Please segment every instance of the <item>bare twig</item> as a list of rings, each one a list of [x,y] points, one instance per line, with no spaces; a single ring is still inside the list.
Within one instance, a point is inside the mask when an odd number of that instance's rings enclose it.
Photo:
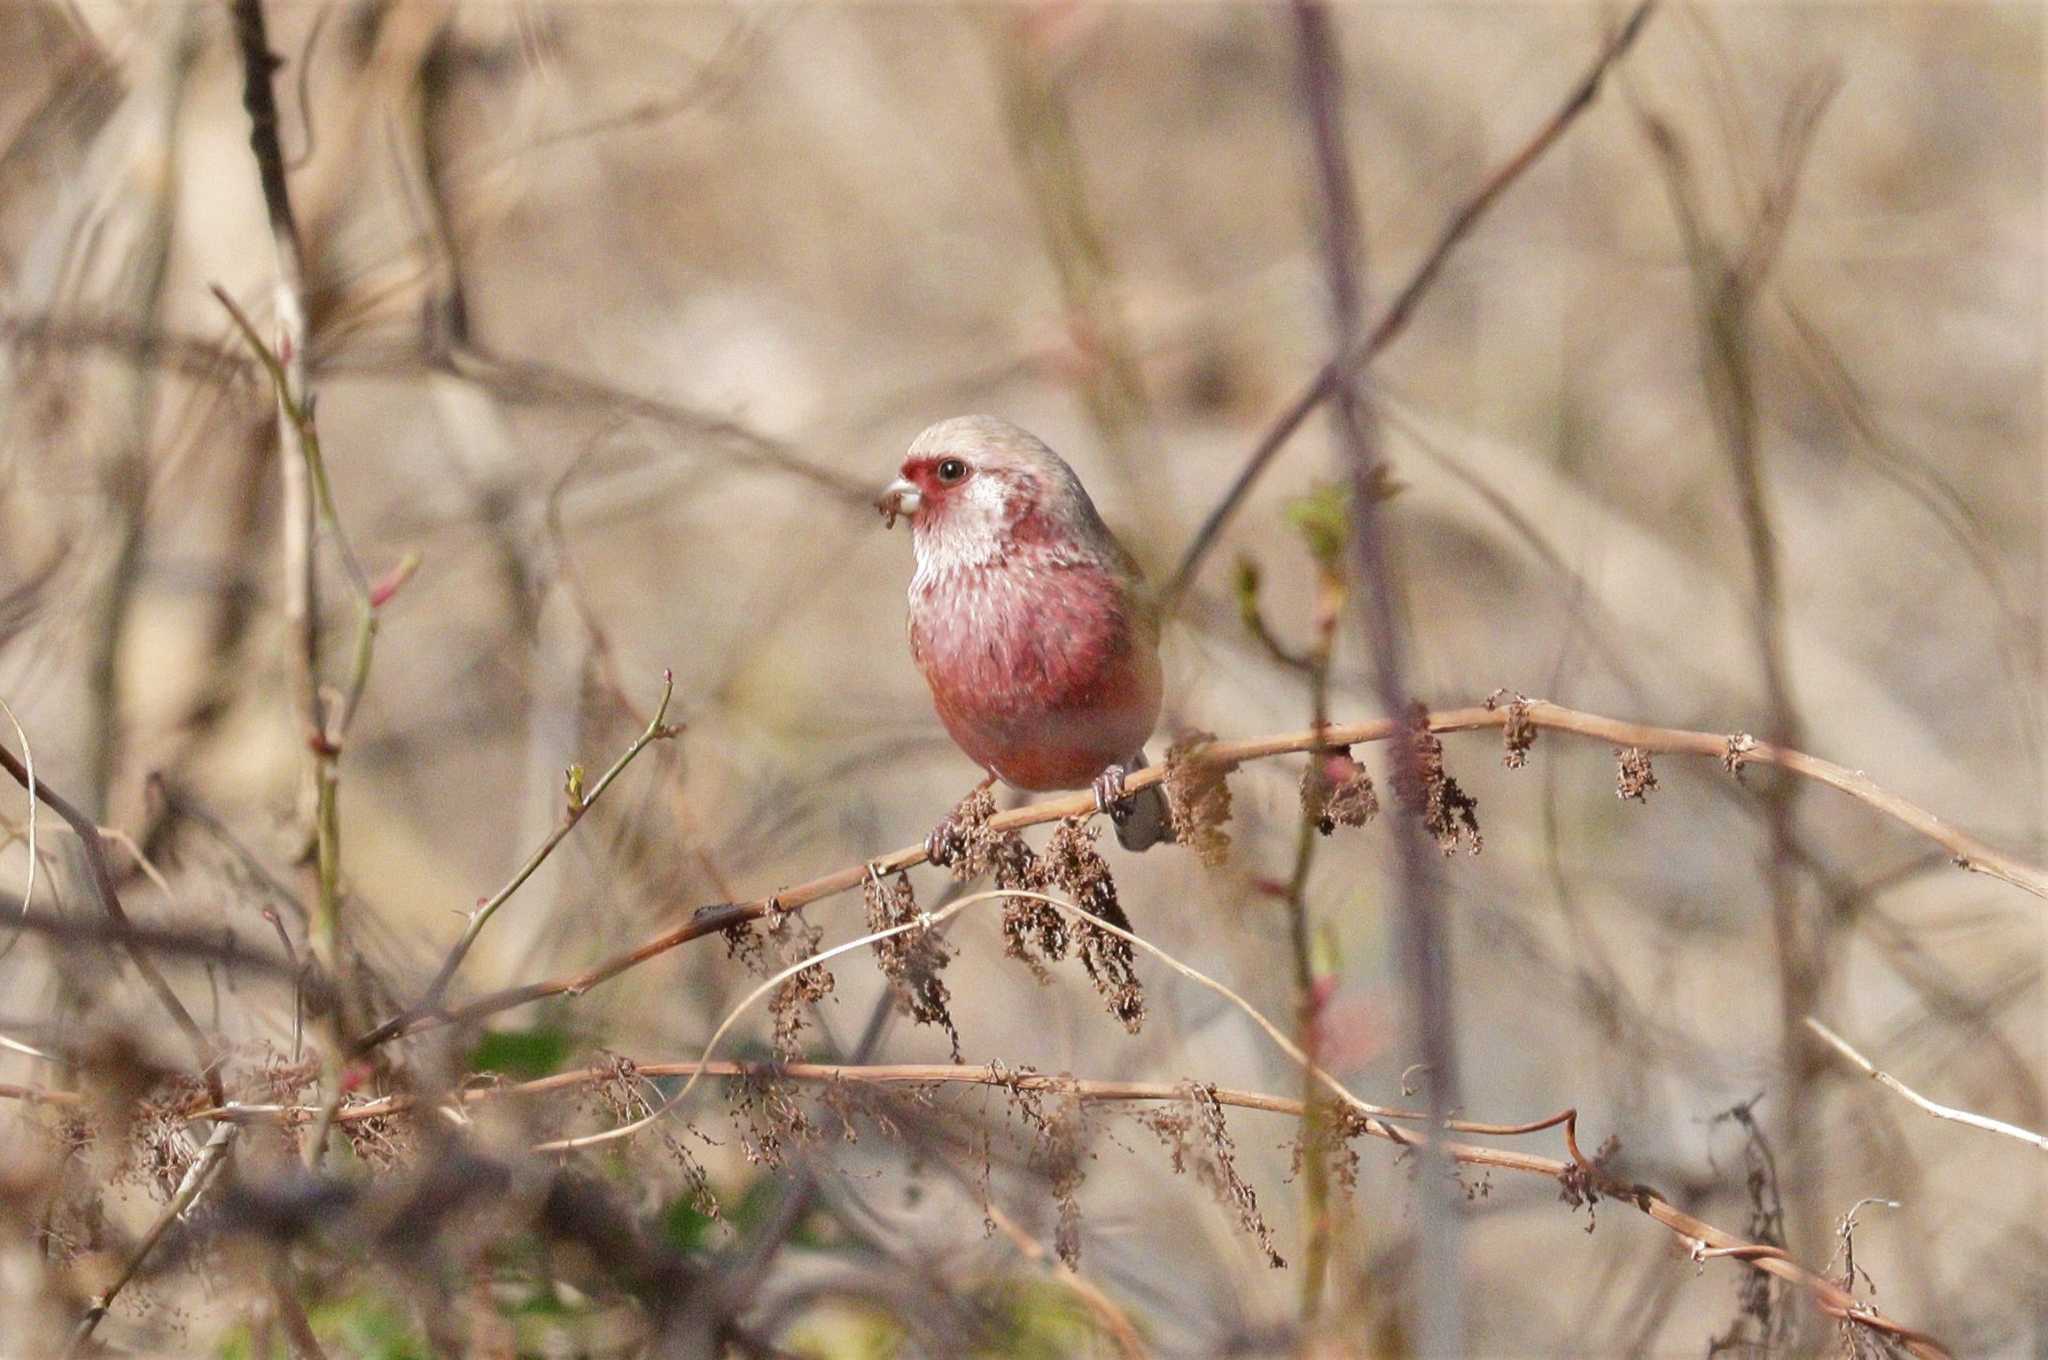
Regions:
[[[136,967],[194,1051],[201,1077],[211,1094],[220,1093],[217,1103],[226,1103],[212,1044],[146,953],[140,938],[121,903],[102,838],[95,821],[40,780],[34,786],[35,796],[66,822],[81,842],[93,894]],[[0,747],[0,766],[26,789],[31,784],[26,766],[4,747]],[[34,929],[39,923],[26,913],[19,924]]]
[[[1333,359],[1293,398],[1260,439],[1229,489],[1203,520],[1162,595],[1169,607],[1185,593],[1201,564],[1257,479],[1313,411],[1338,391],[1342,374],[1373,359],[1403,331],[1420,299],[1440,273],[1449,256],[1492,207],[1502,194],[1547,152],[1595,99],[1611,67],[1632,47],[1656,0],[1643,0],[1605,42],[1588,69],[1547,121],[1512,155],[1498,165],[1453,214],[1434,245],[1365,338],[1362,350]]]
[[[2044,1151],[2048,1151],[2048,1136],[1993,1118],[1935,1102],[1921,1095],[1890,1074],[1878,1068],[1844,1039],[1816,1018],[1808,1015],[1804,1021],[1806,1028],[1871,1078],[1934,1117],[1963,1124],[2022,1141]]]
[[[450,981],[491,916],[524,884],[595,804],[615,779],[653,742],[670,739],[681,729],[664,721],[674,689],[673,671],[664,670],[662,694],[653,715],[639,735],[588,790],[571,787],[564,815],[540,846],[533,851],[505,885],[469,913],[465,929],[449,953],[416,1010],[430,1010],[440,1005]]]
[[[669,702],[676,691],[676,672],[663,670],[661,699],[639,735],[590,789],[571,789],[562,819],[502,888],[481,900],[469,914],[469,920],[417,1005],[382,1023],[355,1043],[358,1049],[368,1049],[436,1010],[483,927],[555,850],[628,765],[655,741],[665,741],[683,729],[667,722]]]
[[[192,1206],[227,1156],[239,1132],[239,1126],[231,1121],[216,1122],[212,1135],[186,1171],[169,1202],[131,1253],[113,1282],[96,1297],[76,1327],[63,1355],[69,1360],[84,1347],[117,1296],[136,1275],[144,1261],[173,1224]]]
[[[1860,772],[1739,733],[1725,734],[1640,724],[1531,700],[1517,712],[1537,729],[1564,732],[1656,753],[1704,757],[1736,770],[1748,764],[1770,765],[1835,788],[1940,845],[1962,869],[1991,876],[2048,901],[2048,870],[1996,849],[1883,788]],[[894,873],[926,862],[922,842],[749,901],[717,903],[696,908],[686,920],[588,968],[558,978],[523,984],[483,996],[458,1008],[429,1013],[395,1028],[388,1022],[355,1042],[357,1051],[402,1034],[494,1014],[552,996],[579,994],[676,947],[776,912],[795,910],[857,888],[871,872]],[[1222,768],[1313,748],[1380,743],[1414,730],[1412,724],[1380,719],[1244,740],[1210,743],[1193,757]],[[987,824],[995,832],[1012,831],[1094,812],[1093,795],[1082,793],[1043,800],[995,815]],[[1442,733],[1498,729],[1510,719],[1508,707],[1447,709],[1427,716],[1428,731]],[[1167,769],[1156,766],[1131,772],[1126,785],[1132,793],[1164,779]]]

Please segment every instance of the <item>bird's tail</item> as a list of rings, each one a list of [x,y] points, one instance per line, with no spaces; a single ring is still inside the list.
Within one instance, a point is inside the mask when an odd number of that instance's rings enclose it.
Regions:
[[[1121,846],[1128,851],[1141,852],[1157,844],[1174,840],[1169,807],[1162,784],[1155,784],[1129,796],[1113,817],[1116,835]],[[1125,768],[1131,772],[1145,767],[1147,762],[1141,748],[1131,759]]]

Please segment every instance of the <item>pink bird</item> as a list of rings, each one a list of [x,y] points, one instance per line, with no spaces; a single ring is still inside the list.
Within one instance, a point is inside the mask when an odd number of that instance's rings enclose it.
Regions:
[[[1074,471],[1037,437],[993,416],[962,416],[935,424],[918,436],[878,505],[891,526],[899,515],[911,521],[916,567],[908,592],[908,632],[912,655],[929,686],[939,718],[956,743],[993,778],[1028,791],[1091,788],[1126,849],[1142,850],[1171,836],[1165,798],[1157,785],[1126,797],[1126,774],[1145,765],[1143,746],[1158,718],[1162,687],[1157,613],[1135,561],[1110,533]]]

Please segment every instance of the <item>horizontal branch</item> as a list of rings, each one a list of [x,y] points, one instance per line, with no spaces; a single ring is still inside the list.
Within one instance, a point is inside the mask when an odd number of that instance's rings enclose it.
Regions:
[[[1711,758],[1736,772],[1749,765],[1772,766],[1843,792],[1941,846],[1960,867],[2006,882],[2048,900],[2048,871],[2007,854],[1955,828],[1919,806],[1886,791],[1864,775],[1828,761],[1738,733],[1716,733],[1635,723],[1530,700],[1447,710],[1428,715],[1429,731],[1447,733],[1503,728],[1511,719],[1535,729],[1573,734],[1647,752]],[[410,1017],[400,1026],[388,1021],[356,1042],[358,1052],[396,1036],[456,1022],[471,1021],[549,997],[577,995],[688,942],[770,915],[799,909],[857,888],[870,873],[890,874],[924,863],[927,855],[921,842],[750,901],[701,906],[682,922],[582,971],[488,993],[460,1007],[438,1009]],[[1409,728],[1405,722],[1379,719],[1244,740],[1211,742],[1186,758],[1222,768],[1323,746],[1336,747],[1386,742]],[[993,816],[987,826],[998,833],[1095,813],[1093,796],[1080,793],[1040,801]],[[1125,785],[1133,793],[1165,779],[1166,765],[1130,772]]]
[[[1824,1315],[1882,1332],[1925,1360],[1946,1360],[1950,1353],[1935,1339],[1895,1321],[1827,1279],[1799,1264],[1780,1248],[1744,1239],[1683,1212],[1647,1186],[1620,1184],[1578,1149],[1574,1110],[1558,1116],[1524,1125],[1472,1126],[1514,1135],[1563,1125],[1569,1161],[1467,1143],[1445,1142],[1439,1150],[1461,1164],[1540,1176],[1627,1203],[1677,1234],[1695,1260],[1733,1259],[1804,1288]],[[720,1061],[598,1065],[516,1084],[466,1088],[453,1098],[465,1105],[579,1088],[628,1075],[644,1077],[770,1077],[799,1081],[885,1085],[969,1084],[1062,1095],[1086,1103],[1183,1102],[1189,1098],[1185,1083],[1106,1081],[980,1066],[936,1064],[853,1065],[800,1063],[784,1064]],[[299,1122],[318,1116],[314,1106],[236,1105],[194,1111],[189,1118],[254,1123]],[[1252,1090],[1204,1088],[1219,1105],[1303,1118],[1306,1107],[1301,1100]],[[397,1095],[339,1110],[335,1122],[350,1122],[395,1115],[417,1104],[411,1096]],[[1408,1149],[1426,1146],[1427,1138],[1377,1118],[1357,1122],[1357,1130]]]

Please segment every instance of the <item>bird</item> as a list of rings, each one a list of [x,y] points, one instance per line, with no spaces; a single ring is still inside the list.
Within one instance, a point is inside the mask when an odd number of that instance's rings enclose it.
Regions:
[[[1163,689],[1157,605],[1135,560],[1113,536],[1074,470],[1039,438],[1000,416],[970,415],[941,420],[919,434],[876,504],[890,528],[900,517],[910,523],[916,566],[908,590],[907,630],[912,658],[928,684],[938,717],[956,744],[994,780],[1031,792],[1090,788],[1125,849],[1139,851],[1173,838],[1166,799],[1157,783],[1127,796],[1125,778],[1145,765],[1144,746],[1158,720]],[[927,843],[938,846],[947,823]]]

